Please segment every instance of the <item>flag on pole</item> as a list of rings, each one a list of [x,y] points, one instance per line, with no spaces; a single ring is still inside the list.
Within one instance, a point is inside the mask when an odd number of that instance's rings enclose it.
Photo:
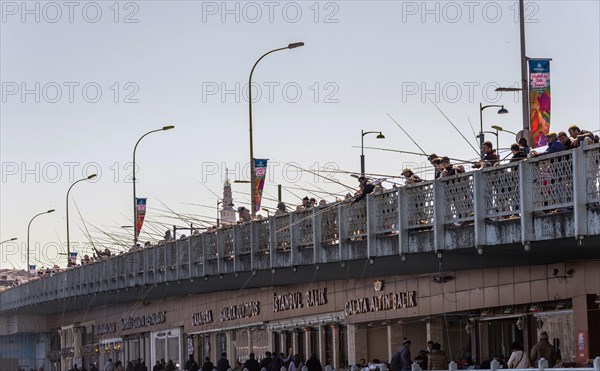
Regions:
[[[136,211],[137,217],[136,224],[135,229],[136,227],[136,236],[139,236],[145,217],[146,211],[146,204],[147,198],[136,198]]]
[[[531,136],[534,144],[530,147],[536,148],[548,145],[546,136],[550,130],[550,109],[551,105],[550,82],[550,59],[531,59],[528,61],[529,67],[529,98],[530,126]]]
[[[260,211],[261,207],[262,194],[264,186],[266,174],[267,164],[268,159],[254,159],[254,167],[255,171],[254,178],[254,183],[252,186],[254,187],[255,203],[254,201],[255,207],[255,212]]]

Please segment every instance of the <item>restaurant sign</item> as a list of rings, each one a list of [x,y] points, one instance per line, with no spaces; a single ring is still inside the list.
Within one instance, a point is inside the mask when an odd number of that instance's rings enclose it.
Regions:
[[[355,299],[347,301],[345,305],[345,315],[351,315],[388,310],[408,308],[416,306],[416,291],[409,291],[405,292],[384,294],[377,296],[361,298],[362,299]]]
[[[221,310],[220,315],[220,321],[227,321],[248,318],[253,317],[258,315],[260,311],[260,302],[248,302],[238,305],[225,307]]]
[[[116,324],[117,323],[113,322],[111,323],[98,325],[96,329],[96,331],[97,335],[101,335],[115,333],[116,331]]]
[[[273,292],[273,312],[278,312],[295,309],[303,308],[305,304],[309,307],[319,306],[327,304],[327,295],[326,288],[317,289],[307,290],[304,294],[301,292],[296,292],[279,295]]]
[[[125,319],[121,319],[120,324],[121,331],[129,330],[158,324],[166,322],[166,311],[163,311],[137,317],[130,317]]]
[[[212,310],[206,310],[201,312],[193,313],[192,316],[192,325],[195,326],[207,324],[213,322],[213,314]]]

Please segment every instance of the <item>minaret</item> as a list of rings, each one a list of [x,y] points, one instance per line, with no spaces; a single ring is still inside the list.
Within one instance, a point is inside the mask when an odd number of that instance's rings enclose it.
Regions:
[[[220,210],[221,222],[223,226],[228,226],[236,224],[236,212],[233,206],[233,202],[231,186],[230,182],[227,175],[224,183],[222,209]],[[228,174],[227,170],[225,174]]]

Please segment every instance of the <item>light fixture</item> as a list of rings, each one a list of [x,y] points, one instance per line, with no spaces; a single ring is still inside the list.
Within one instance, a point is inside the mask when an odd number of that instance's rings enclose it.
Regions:
[[[580,246],[580,247],[584,245],[584,242],[585,236],[581,235],[577,237],[577,245]]]
[[[369,257],[369,262],[372,266],[374,263],[374,258],[372,257],[370,259]]]
[[[500,114],[508,114],[508,110],[504,108],[503,104],[502,107],[499,109],[497,113]]]
[[[443,257],[443,255],[442,250],[438,251],[437,252],[437,256],[438,260],[440,260],[441,261]]]
[[[345,267],[345,263],[343,260],[340,264],[343,269]]]
[[[385,136],[381,133],[383,132],[379,132],[379,133],[376,137],[376,139],[385,139]]]
[[[271,270],[272,274],[275,274],[276,272],[275,268],[274,268]]]
[[[529,242],[525,242],[523,246],[525,251],[528,252],[530,251],[531,247]]]
[[[465,327],[465,330],[467,334],[471,334],[472,328],[472,326],[470,320],[467,320],[467,323]]]
[[[223,279],[224,277],[223,273],[222,275],[221,273],[219,276],[220,279]]]
[[[407,258],[406,254],[402,254],[401,257],[402,262],[406,262]]]
[[[205,281],[208,281],[208,275],[205,275],[204,277]]]
[[[292,268],[293,272],[296,272],[297,270],[297,266],[294,265]]]
[[[517,329],[519,330],[523,330],[525,326],[525,322],[522,317],[519,317],[515,325],[516,325]]]
[[[542,328],[544,324],[543,320],[539,317],[538,317],[536,321],[537,325],[538,330],[539,329],[543,329]]]
[[[478,247],[477,250],[478,255],[483,255],[484,251],[482,247]]]
[[[315,264],[315,270],[317,270],[317,272],[320,268],[321,267],[317,264],[316,266]]]

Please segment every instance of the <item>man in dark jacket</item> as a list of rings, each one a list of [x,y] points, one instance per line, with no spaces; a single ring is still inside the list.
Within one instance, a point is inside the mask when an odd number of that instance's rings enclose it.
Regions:
[[[213,364],[210,360],[208,356],[207,358],[206,356],[205,361],[202,366],[202,371],[211,371],[214,369],[214,365]]]
[[[190,354],[188,360],[186,362],[185,366],[185,370],[191,370],[192,367],[195,361],[193,355],[194,354]]]
[[[564,150],[569,150],[573,148],[572,142],[568,135],[564,132],[563,133],[562,131],[558,133],[558,140],[560,141],[564,148]]]
[[[513,156],[511,157],[510,162],[515,162],[527,159],[527,155],[522,151],[520,146],[515,143],[511,145],[511,151]]]
[[[553,367],[556,361],[554,347],[550,344],[548,340],[548,333],[544,331],[539,334],[539,341],[531,350],[530,354],[531,366],[538,367],[537,363],[542,357],[548,361],[548,367]]]
[[[261,371],[263,367],[264,368],[268,370],[270,365],[272,361],[272,357],[271,352],[267,351],[265,353],[265,357],[260,361],[260,365]]]
[[[531,151],[531,156],[534,157],[551,154],[554,153],[559,152],[564,150],[564,148],[561,142],[557,140],[557,134],[552,132],[551,132],[547,134],[548,145],[547,149],[543,153],[539,153],[535,151]]]
[[[362,176],[358,179],[360,184],[357,196],[353,202],[351,203],[355,203],[361,200],[367,196],[365,195],[372,193],[374,190],[375,186],[371,183],[367,183],[367,181],[366,177]]]
[[[227,371],[230,367],[230,365],[228,359],[225,357],[227,357],[226,352],[222,352],[224,353],[221,353],[221,356],[217,362],[217,371]]]
[[[306,365],[308,371],[323,371],[322,366],[320,362],[314,353],[312,353],[310,358],[307,360]]]
[[[399,351],[400,353],[400,370],[411,370],[412,360],[410,349],[411,343],[410,339],[409,339],[405,337],[403,341],[402,346]]]
[[[261,370],[261,366],[257,360],[255,359],[255,355],[254,353],[250,353],[249,355],[249,359],[244,363],[244,367],[248,369],[248,371],[259,371]]]

